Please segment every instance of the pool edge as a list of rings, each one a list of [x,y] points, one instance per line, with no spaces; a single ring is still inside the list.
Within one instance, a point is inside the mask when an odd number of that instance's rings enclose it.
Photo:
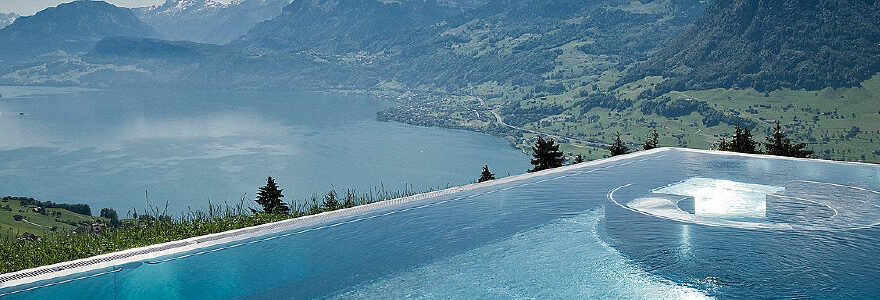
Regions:
[[[556,174],[593,166],[628,160],[648,155],[670,151],[677,151],[725,156],[736,156],[753,158],[798,161],[879,167],[880,165],[868,163],[824,160],[820,159],[782,157],[758,154],[751,154],[684,148],[663,147],[624,155],[591,161],[538,172],[511,176],[482,183],[476,183],[405,197],[388,200],[346,209],[328,212],[218,233],[126,250],[4,274],[0,274],[0,290],[80,274],[118,267],[126,264],[184,253],[273,234],[281,232],[366,213],[380,209],[404,205],[452,194]]]
[[[673,150],[679,148],[659,148],[655,149],[581,163],[538,172],[521,174],[481,183],[476,183],[420,194],[373,203],[365,205],[270,223],[202,236],[126,250],[9,273],[0,274],[0,289],[7,289],[49,280],[111,268],[130,263],[178,254],[263,236],[346,217],[354,216],[379,209],[397,206],[462,192],[539,177],[610,163]]]

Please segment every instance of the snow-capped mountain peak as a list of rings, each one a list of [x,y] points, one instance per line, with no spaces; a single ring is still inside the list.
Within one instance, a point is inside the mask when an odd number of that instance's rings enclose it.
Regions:
[[[20,16],[14,13],[0,13],[0,29],[1,29],[13,23],[16,18]]]
[[[242,0],[238,0],[226,3],[215,0],[167,0],[164,4],[148,8],[153,14],[176,15],[183,14],[202,13],[219,10],[231,6],[240,4]]]
[[[184,40],[209,43],[226,43],[244,34],[253,26],[258,23],[275,17],[281,14],[283,7],[289,4],[291,0],[166,0],[162,5],[137,9],[135,11],[143,20],[155,28],[162,38],[173,40]]]

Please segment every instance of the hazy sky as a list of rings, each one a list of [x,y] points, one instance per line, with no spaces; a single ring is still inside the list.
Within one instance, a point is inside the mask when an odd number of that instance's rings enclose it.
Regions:
[[[48,7],[56,6],[61,3],[72,2],[72,0],[0,0],[0,12],[14,12],[20,15],[32,15],[39,11]],[[164,3],[164,0],[105,0],[105,1],[118,6],[129,7],[140,7]],[[226,1],[222,0],[218,2],[230,2]]]

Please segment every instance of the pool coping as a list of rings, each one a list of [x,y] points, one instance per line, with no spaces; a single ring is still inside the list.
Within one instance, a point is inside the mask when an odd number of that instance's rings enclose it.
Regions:
[[[482,183],[477,183],[359,206],[352,208],[328,212],[218,233],[165,243],[115,252],[87,258],[19,271],[0,275],[0,289],[6,289],[69,276],[116,268],[115,272],[124,265],[198,250],[273,234],[362,214],[385,208],[391,208],[439,197],[533,178],[546,176],[599,165],[632,159],[643,156],[670,151],[679,151],[726,156],[738,156],[756,158],[833,163],[852,165],[864,165],[878,167],[876,164],[784,157],[681,148],[665,147],[581,163],[543,171],[512,176]]]

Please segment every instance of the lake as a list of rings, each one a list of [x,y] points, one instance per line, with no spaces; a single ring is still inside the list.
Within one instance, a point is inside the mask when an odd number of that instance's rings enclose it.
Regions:
[[[204,208],[208,202],[236,204],[244,197],[250,204],[258,187],[265,183],[267,175],[275,177],[284,190],[287,201],[303,199],[311,195],[354,188],[360,191],[383,187],[387,190],[439,188],[469,183],[478,178],[482,166],[487,163],[498,177],[523,173],[529,168],[528,157],[497,137],[465,131],[418,127],[397,123],[376,121],[376,113],[387,103],[370,97],[272,91],[205,91],[149,90],[101,91],[77,89],[0,87],[0,162],[0,194],[33,197],[43,201],[88,203],[95,215],[103,207],[115,208],[121,215],[150,206],[164,208],[167,202],[170,212],[177,213]]]

